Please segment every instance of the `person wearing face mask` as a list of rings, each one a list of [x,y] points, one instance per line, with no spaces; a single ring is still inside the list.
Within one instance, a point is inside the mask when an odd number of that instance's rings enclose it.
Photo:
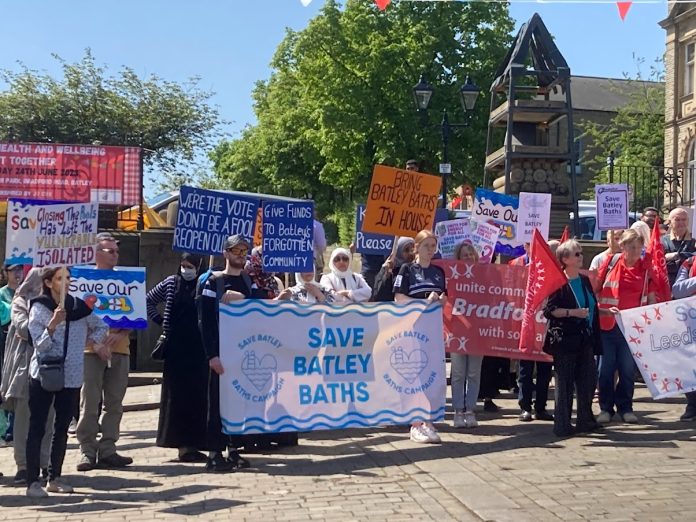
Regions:
[[[354,273],[351,268],[352,257],[350,251],[344,248],[335,248],[331,255],[329,263],[331,272],[322,276],[320,281],[320,285],[330,290],[335,294],[335,303],[339,304],[343,304],[365,302],[370,298],[372,291],[362,275]]]
[[[382,266],[381,270],[376,276],[372,294],[371,301],[378,302],[385,302],[394,301],[394,280],[398,274],[403,264],[412,262],[415,256],[414,249],[414,239],[407,237],[400,237],[397,243],[396,250],[393,256],[389,256]]]
[[[183,462],[206,462],[206,455],[199,450],[206,450],[206,421],[208,378],[208,365],[197,323],[197,313],[195,299],[196,286],[202,259],[197,255],[185,253],[180,257],[179,272],[166,278],[148,292],[146,299],[149,319],[162,326],[163,333],[168,339],[165,350],[160,410],[156,444],[161,447],[178,448],[178,459]],[[164,302],[164,310],[161,314],[156,307]]]

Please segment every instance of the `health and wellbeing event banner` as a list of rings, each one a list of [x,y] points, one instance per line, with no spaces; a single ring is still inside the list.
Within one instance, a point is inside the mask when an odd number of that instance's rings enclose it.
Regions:
[[[136,147],[55,144],[47,143],[0,143],[0,200],[11,198],[27,198],[68,202],[97,202],[103,205],[139,205],[141,177],[140,149]]]
[[[658,399],[679,395],[696,390],[696,296],[683,299],[621,311],[617,322],[627,342],[636,364],[653,398]]]
[[[79,297],[92,309],[95,314],[103,319],[110,328],[143,329],[148,327],[146,303],[146,269],[142,267],[117,267],[113,270],[103,270],[90,266],[76,266],[71,269],[71,275],[69,293],[75,297]]]
[[[448,299],[444,308],[445,348],[447,352],[503,357],[517,359],[544,361],[553,360],[542,349],[546,328],[546,321],[541,308],[535,315],[536,344],[532,352],[524,353],[519,350],[519,340],[524,303],[528,267],[522,267],[494,264],[477,264],[471,265],[451,260],[438,260],[433,262],[445,270],[447,283]]]
[[[444,417],[446,376],[445,371],[441,305],[415,301],[404,305],[389,303],[354,304],[339,308],[317,304],[301,305],[295,303],[252,300],[220,306],[220,355],[225,371],[220,377],[220,406],[223,429],[227,434],[238,434],[289,431],[307,431],[408,423],[421,420],[441,421]]]

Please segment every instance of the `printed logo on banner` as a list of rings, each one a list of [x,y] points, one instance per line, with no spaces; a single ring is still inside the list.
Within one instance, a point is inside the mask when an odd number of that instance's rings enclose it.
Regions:
[[[313,272],[313,202],[264,201],[263,208],[262,262],[264,269],[272,272]]]
[[[224,192],[183,186],[180,190],[179,207],[174,235],[173,248],[175,250],[207,255],[218,255],[222,253],[225,240],[231,235],[240,234],[251,244],[254,237],[254,231],[260,200],[244,197]]]
[[[232,388],[244,400],[255,402],[263,402],[277,395],[284,385],[284,380],[281,376],[273,383],[274,377],[278,376],[278,362],[273,353],[262,353],[266,351],[274,351],[283,347],[281,342],[271,334],[258,332],[243,339],[237,344],[237,349],[242,353],[240,365],[241,374],[244,376],[244,380],[236,377],[232,380]],[[257,352],[263,354],[257,357]]]

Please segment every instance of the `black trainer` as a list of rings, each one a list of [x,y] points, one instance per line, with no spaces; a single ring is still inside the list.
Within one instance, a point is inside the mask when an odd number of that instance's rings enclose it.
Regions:
[[[680,421],[684,422],[688,422],[696,420],[696,410],[693,410],[689,408],[687,408],[684,413],[680,416]]]
[[[26,485],[27,475],[27,470],[25,469],[21,469],[23,470],[18,470],[13,480],[13,483],[17,485]]]
[[[80,459],[76,467],[77,471],[84,472],[89,471],[95,469],[96,465],[96,459],[93,458],[87,455],[83,454]]]
[[[99,457],[98,462],[98,466],[102,468],[122,468],[132,464],[133,460],[131,457],[126,457],[115,453],[106,457]]]
[[[236,467],[233,462],[223,457],[222,454],[217,454],[212,458],[208,458],[205,468],[205,472],[219,473],[232,472],[236,471]]]

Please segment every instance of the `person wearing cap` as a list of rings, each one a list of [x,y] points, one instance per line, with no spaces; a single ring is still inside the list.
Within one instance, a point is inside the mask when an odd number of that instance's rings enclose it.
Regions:
[[[247,274],[243,272],[247,255],[251,247],[245,238],[238,234],[227,238],[223,247],[223,253],[226,263],[224,271],[212,273],[206,280],[201,295],[201,311],[200,330],[210,370],[208,386],[207,445],[210,452],[204,469],[209,472],[229,472],[248,467],[250,462],[240,456],[236,449],[230,446],[231,438],[222,432],[222,424],[220,414],[220,377],[225,371],[220,358],[218,315],[219,316],[219,302],[226,304],[255,296],[255,286]],[[218,278],[222,278],[223,295],[218,299]],[[223,457],[224,448],[228,448],[228,458]]]
[[[107,337],[102,345],[88,344],[85,349],[84,378],[80,406],[80,417],[77,427],[77,438],[80,445],[81,457],[77,465],[77,471],[88,471],[98,466],[102,468],[121,468],[133,463],[133,458],[119,455],[116,450],[116,443],[120,436],[120,424],[123,413],[123,401],[127,387],[130,364],[130,330],[111,328]],[[119,260],[119,242],[108,233],[99,233],[97,237],[95,260],[97,270],[114,270]],[[100,424],[99,414],[100,401],[103,405],[103,413]],[[101,427],[102,436],[97,439]]]

